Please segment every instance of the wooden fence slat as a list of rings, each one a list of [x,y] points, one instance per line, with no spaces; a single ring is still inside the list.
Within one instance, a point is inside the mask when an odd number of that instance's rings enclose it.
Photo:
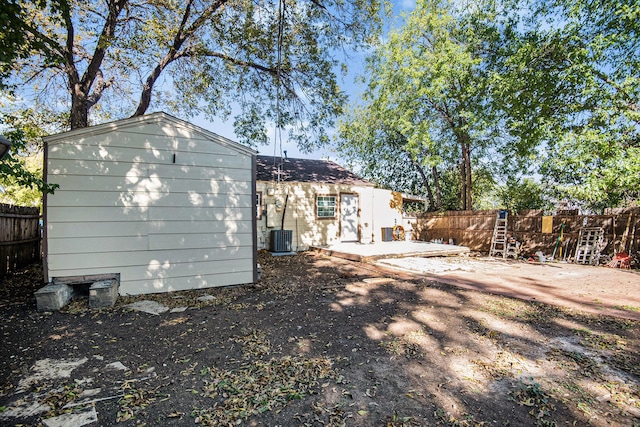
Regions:
[[[564,222],[563,237],[563,252],[575,250],[580,230],[583,226],[590,227],[602,227],[605,232],[605,247],[601,253],[611,255],[623,249],[623,243],[625,251],[634,253],[639,250],[640,230],[640,208],[629,208],[625,209],[607,209],[604,215],[578,215],[576,211],[560,211],[553,218],[551,234],[542,234],[542,223],[543,211],[530,210],[508,215],[508,234],[524,243],[525,253],[534,253],[540,250],[544,253],[551,254],[556,244],[562,224]],[[421,213],[417,217],[413,232],[417,239],[427,241],[438,239],[446,241],[453,237],[455,244],[467,246],[473,250],[484,252],[489,251],[498,210],[488,210],[486,211],[458,211],[431,213]]]
[[[16,270],[23,266],[37,261],[41,259],[41,233],[39,220],[40,216],[39,209],[34,207],[24,207],[0,204],[0,277]]]

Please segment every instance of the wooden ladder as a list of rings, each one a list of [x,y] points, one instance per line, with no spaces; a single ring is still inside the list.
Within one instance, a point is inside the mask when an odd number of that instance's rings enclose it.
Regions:
[[[493,234],[491,244],[489,255],[494,257],[499,255],[500,253],[503,258],[507,257],[508,250],[507,233],[508,211],[504,210],[500,210],[497,215]]]
[[[597,265],[600,257],[600,252],[603,244],[604,232],[603,228],[597,227],[591,228],[582,228],[579,235],[578,244],[576,248],[575,259],[575,263],[582,264]]]

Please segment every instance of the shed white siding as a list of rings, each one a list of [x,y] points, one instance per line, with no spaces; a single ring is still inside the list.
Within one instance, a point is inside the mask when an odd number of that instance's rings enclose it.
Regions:
[[[250,283],[254,282],[256,270],[254,151],[163,113],[151,115],[47,137],[47,182],[60,184],[60,188],[46,199],[46,266],[49,280],[66,277],[120,273],[120,294],[140,294]]]

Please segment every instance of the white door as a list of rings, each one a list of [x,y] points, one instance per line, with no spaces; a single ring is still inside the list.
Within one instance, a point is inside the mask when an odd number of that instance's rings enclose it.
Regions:
[[[342,194],[341,197],[341,241],[345,242],[358,241],[358,213],[359,199],[358,195],[348,194]]]

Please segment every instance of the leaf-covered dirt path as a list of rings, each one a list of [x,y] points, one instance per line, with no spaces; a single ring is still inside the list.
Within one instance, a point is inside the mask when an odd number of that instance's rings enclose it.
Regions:
[[[384,274],[367,265],[306,253],[291,257],[274,257],[262,253],[263,281],[257,286],[121,298],[113,309],[88,310],[86,300],[77,299],[59,313],[37,313],[32,293],[41,283],[37,267],[3,279],[0,288],[0,425],[66,425],[135,426],[241,425],[256,426],[507,426],[591,425],[596,426],[640,426],[640,323],[631,320],[601,316],[469,290],[401,274]],[[155,301],[172,310],[156,315],[132,310],[126,305],[145,299]]]

